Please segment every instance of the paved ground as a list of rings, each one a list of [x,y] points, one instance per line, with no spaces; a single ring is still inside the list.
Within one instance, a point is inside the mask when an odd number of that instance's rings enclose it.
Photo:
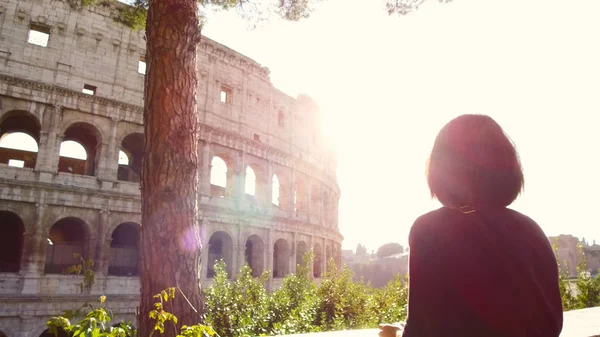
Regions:
[[[560,337],[593,337],[600,336],[600,307],[594,308],[565,312],[564,317],[564,324],[563,331]],[[354,330],[327,332],[321,333],[303,334],[293,335],[298,337],[377,337],[379,330],[377,329],[367,329],[363,330]]]
[[[564,322],[563,331],[560,337],[585,337],[600,336],[600,307],[572,311],[564,313]]]

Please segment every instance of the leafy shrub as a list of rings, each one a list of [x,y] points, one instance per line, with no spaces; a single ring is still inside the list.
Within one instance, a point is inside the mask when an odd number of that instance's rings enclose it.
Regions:
[[[318,315],[319,303],[317,288],[312,279],[312,263],[314,257],[312,253],[307,253],[303,258],[303,264],[298,266],[296,274],[292,274],[288,275],[283,279],[281,287],[272,293],[269,307],[270,318],[269,331],[274,335],[281,335],[298,333],[303,332],[317,332],[322,330],[315,323]]]
[[[215,275],[212,285],[205,290],[205,310],[206,324],[211,325],[220,336],[257,336],[267,333],[267,328],[269,324],[269,298],[265,286],[268,279],[268,272],[264,272],[259,278],[253,278],[251,268],[247,265],[242,268],[233,282],[229,280],[224,261],[219,261],[214,265]]]
[[[373,296],[375,302],[374,313],[377,318],[378,323],[394,323],[402,321],[406,318],[408,309],[408,286],[407,288],[408,279],[406,276],[396,275],[386,286],[380,289],[375,289]]]
[[[346,267],[339,269],[333,260],[329,261],[327,271],[318,286],[312,277],[313,254],[309,252],[304,256],[303,263],[297,267],[296,274],[287,275],[283,280],[280,289],[267,293],[266,285],[270,274],[267,270],[258,278],[253,278],[251,268],[246,265],[239,272],[234,280],[229,280],[224,261],[219,261],[214,265],[215,274],[212,285],[204,289],[204,312],[202,324],[181,328],[179,337],[205,337],[215,335],[237,337],[263,336],[376,327],[379,322],[396,322],[404,319],[406,314],[407,292],[406,283],[403,277],[398,276],[382,289],[376,289],[362,282],[355,282],[351,271]],[[135,337],[137,332],[130,323],[122,323],[120,327],[110,327],[112,313],[104,305],[105,297],[101,297],[99,305],[87,304],[78,310],[65,312],[60,316],[51,318],[47,323],[50,332],[57,334],[61,329],[71,336],[126,337]],[[155,309],[148,313],[155,321],[155,332],[162,333],[169,324],[177,324],[177,317],[164,309],[164,303],[174,299],[177,292],[176,288],[168,288],[155,296]],[[73,267],[70,272],[84,276],[83,289],[93,285],[93,275],[86,274],[88,265],[82,260],[81,264]],[[70,323],[81,318],[77,323]]]
[[[322,327],[324,331],[332,330],[355,329],[374,327],[377,325],[377,317],[374,316],[375,302],[373,297],[374,289],[366,285],[362,281],[354,283],[352,273],[346,265],[340,270],[332,259],[328,264],[327,271],[317,291],[319,302],[319,315],[317,318],[317,324]]]

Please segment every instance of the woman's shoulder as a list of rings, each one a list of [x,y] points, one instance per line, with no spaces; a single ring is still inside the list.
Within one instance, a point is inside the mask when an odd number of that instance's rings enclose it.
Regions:
[[[430,232],[441,223],[450,216],[449,211],[452,211],[445,207],[441,207],[437,209],[426,213],[418,217],[414,222],[411,228],[410,232],[410,236],[418,235],[419,233]]]

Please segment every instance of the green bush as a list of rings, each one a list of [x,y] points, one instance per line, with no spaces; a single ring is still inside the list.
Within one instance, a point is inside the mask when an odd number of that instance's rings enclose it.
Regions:
[[[340,269],[333,260],[329,261],[327,270],[318,286],[312,278],[313,254],[308,252],[294,274],[287,275],[283,280],[280,288],[269,293],[266,286],[271,272],[265,271],[259,278],[254,278],[250,266],[244,266],[233,280],[229,280],[224,261],[219,261],[214,265],[215,275],[212,285],[204,289],[204,312],[202,325],[181,328],[180,336],[210,336],[214,334],[233,337],[267,336],[350,329],[375,328],[380,323],[394,323],[406,319],[408,302],[408,281],[405,275],[397,275],[382,288],[377,289],[362,281],[356,282],[347,266]],[[105,298],[101,297],[100,304],[88,304],[81,308],[50,319],[47,324],[51,333],[63,330],[74,337],[83,331],[85,335],[113,337],[133,337],[137,334],[130,323],[122,323],[120,327],[109,327],[113,315],[104,305]],[[559,262],[560,277],[559,282],[564,310],[569,310],[600,306],[600,273],[593,278],[587,269],[583,249],[579,247],[582,256],[577,269],[579,278],[572,282]],[[155,319],[157,333],[169,325],[177,322],[177,318],[163,309],[163,303],[175,298],[176,288],[169,288],[156,295],[157,302],[155,308],[149,315]],[[82,289],[90,288],[94,280],[88,261],[81,263],[68,271],[83,276]],[[570,285],[574,281],[577,286],[577,293],[572,292]]]
[[[375,289],[373,298],[375,302],[374,312],[379,324],[380,323],[395,323],[403,320],[406,318],[408,309],[408,280],[407,276],[396,275],[386,286],[380,289]]]
[[[312,279],[312,271],[313,253],[308,253],[303,258],[303,264],[298,266],[296,274],[287,275],[282,281],[281,287],[272,293],[270,299],[269,311],[270,315],[269,330],[270,334],[275,335],[281,335],[305,332],[317,332],[322,330],[315,324],[318,313],[319,300],[317,294],[317,288]]]
[[[353,282],[353,275],[349,268],[345,265],[340,271],[334,261],[330,260],[325,274],[317,291],[319,304],[317,323],[324,331],[332,330],[355,329],[377,327],[377,317],[374,316],[376,303],[374,299],[375,290],[369,286],[365,285],[362,281],[358,282]]]
[[[268,332],[267,328],[270,322],[269,305],[269,297],[265,286],[268,279],[268,273],[264,272],[259,278],[253,278],[251,269],[247,265],[242,268],[234,281],[229,281],[224,261],[219,261],[214,265],[215,275],[212,285],[205,290],[205,320],[207,324],[214,328],[217,333],[222,336],[259,336]]]
[[[556,241],[554,241],[553,246],[559,269],[559,287],[561,295],[563,307],[565,311],[595,307],[600,306],[600,272],[593,278],[587,267],[584,251],[582,246],[578,244],[578,249],[580,257],[577,269],[577,280],[573,281],[569,278],[568,271],[568,266],[566,262],[561,263],[558,256]],[[574,295],[572,288],[574,282],[576,286],[576,292]]]

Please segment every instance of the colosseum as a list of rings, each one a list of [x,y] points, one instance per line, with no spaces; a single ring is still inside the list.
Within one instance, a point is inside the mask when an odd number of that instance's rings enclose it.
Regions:
[[[64,310],[72,309],[102,294],[107,295],[117,321],[134,319],[139,296],[138,251],[141,224],[139,178],[143,141],[143,88],[145,68],[144,34],[116,22],[114,16],[121,4],[112,2],[76,10],[71,8],[68,1],[46,0],[7,0],[0,5],[0,337],[37,337],[46,335],[45,321]],[[197,224],[202,228],[203,254],[209,260],[202,265],[203,282],[208,285],[214,273],[212,266],[216,260],[223,259],[232,278],[243,264],[248,263],[256,275],[270,270],[269,288],[276,288],[284,275],[294,272],[304,253],[312,249],[315,255],[313,274],[317,280],[331,258],[340,264],[342,237],[338,229],[337,209],[340,192],[336,179],[336,160],[320,133],[321,112],[308,96],[291,97],[273,87],[269,77],[269,70],[256,62],[208,38],[204,38],[198,46],[198,112],[201,117],[201,214]],[[72,253],[79,253],[95,262],[96,279],[91,289],[81,290],[82,276],[64,274],[65,268],[78,262]]]

